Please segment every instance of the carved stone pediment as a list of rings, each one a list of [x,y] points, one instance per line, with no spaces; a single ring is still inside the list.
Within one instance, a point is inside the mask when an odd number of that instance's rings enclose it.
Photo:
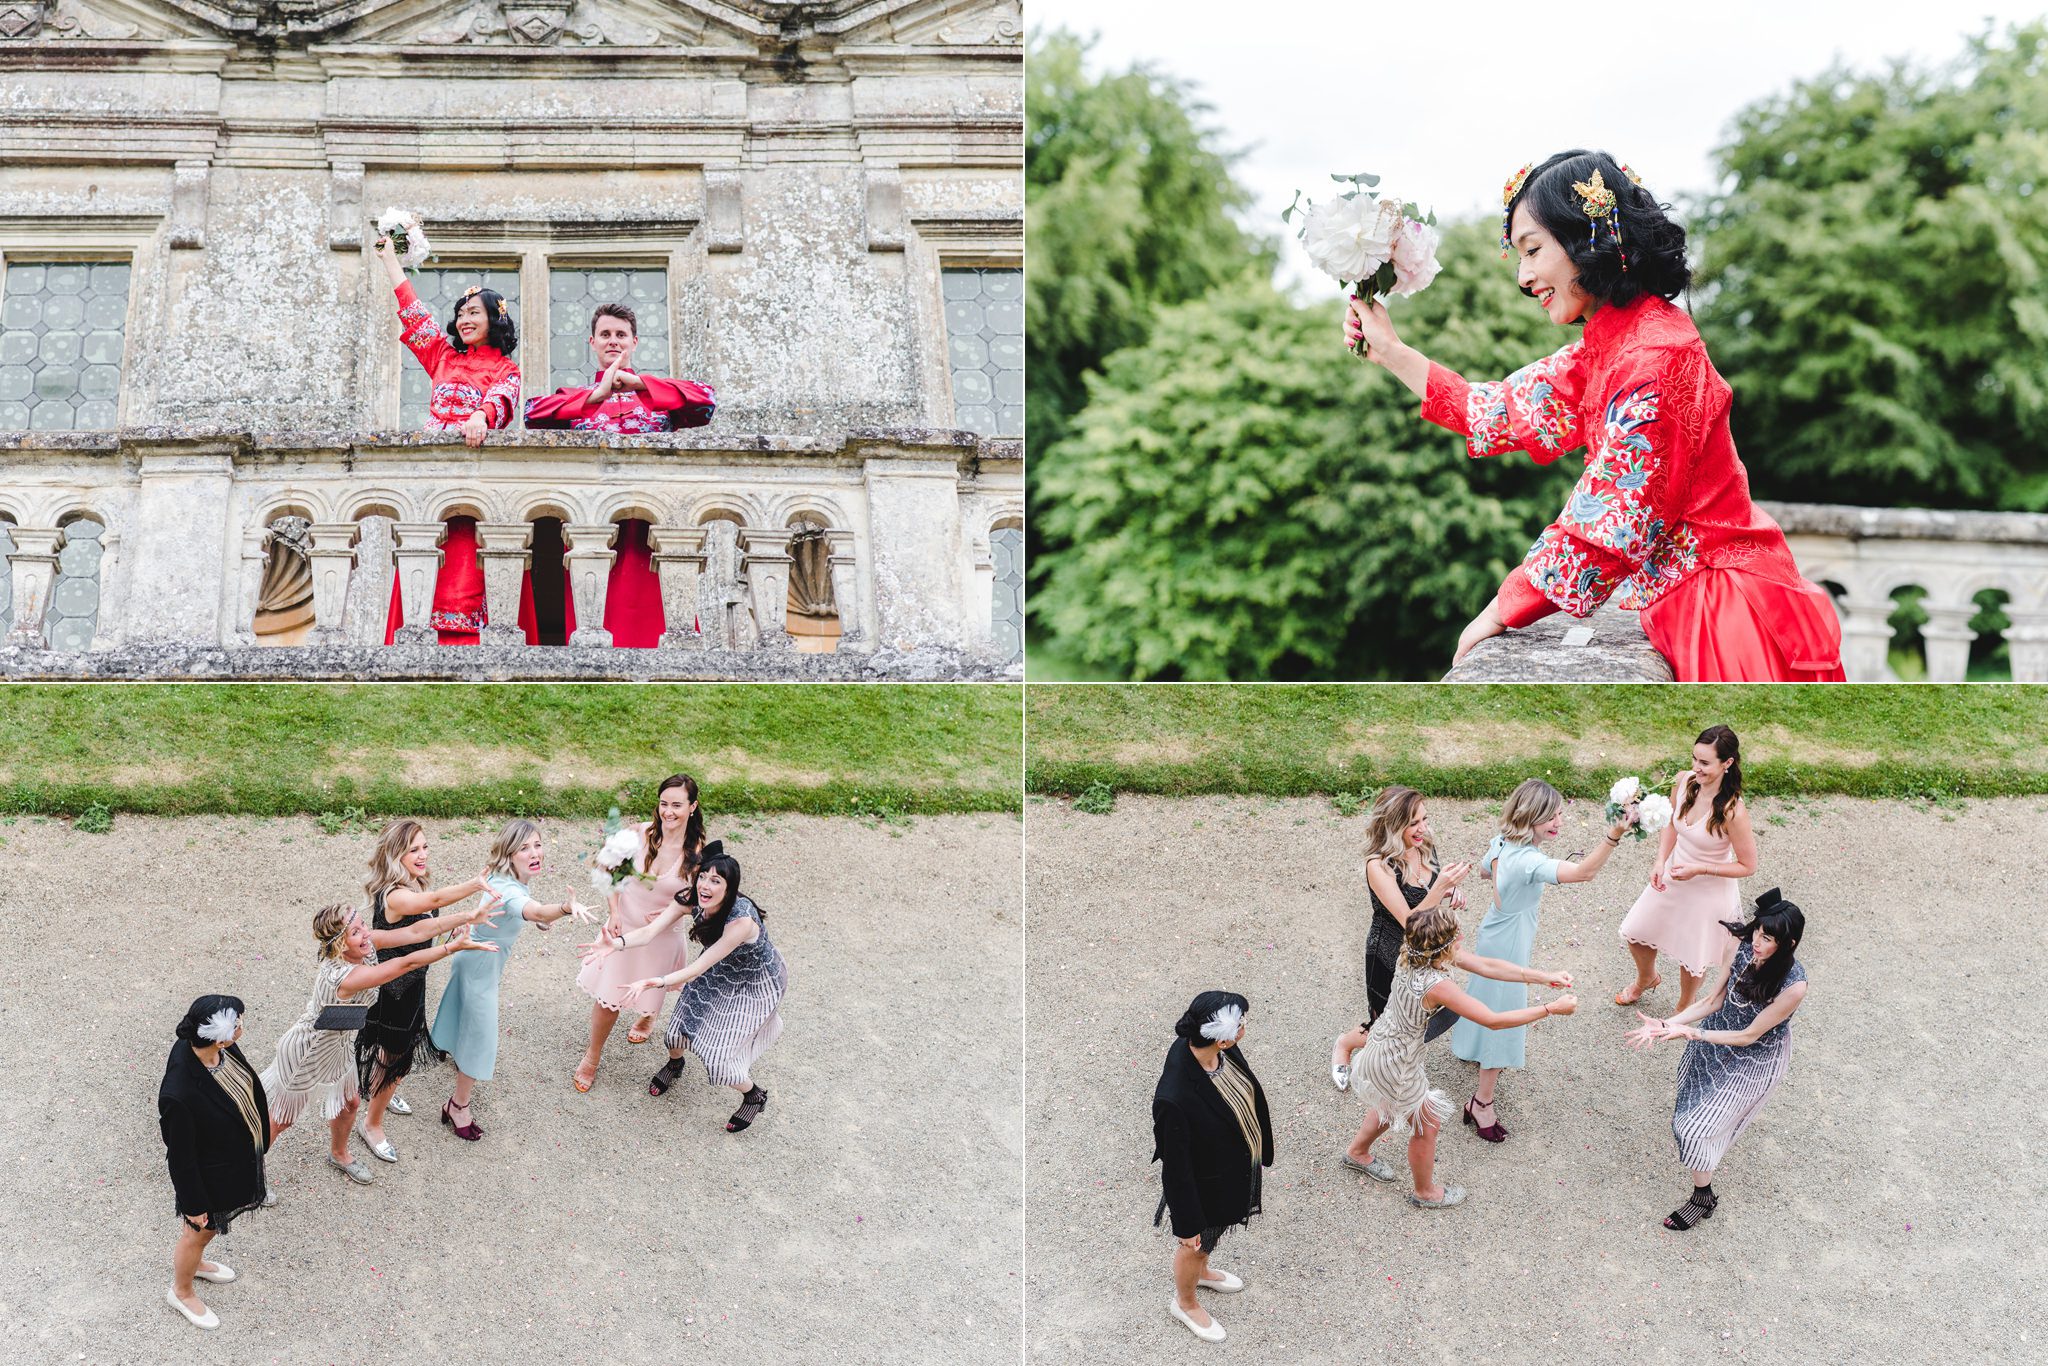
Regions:
[[[340,35],[341,41],[366,41],[399,45],[451,46],[630,47],[694,45],[702,41],[708,26],[704,15],[693,6],[668,0],[463,0],[453,4],[394,7]]]
[[[1025,34],[1022,0],[906,0],[879,13],[867,6],[848,16],[847,23],[821,22],[818,27],[843,41],[862,44],[891,43],[913,46],[1021,46]]]
[[[0,42],[19,42],[73,40],[127,40],[143,35],[143,26],[77,0],[0,0]],[[168,36],[166,30],[145,35],[152,37]]]

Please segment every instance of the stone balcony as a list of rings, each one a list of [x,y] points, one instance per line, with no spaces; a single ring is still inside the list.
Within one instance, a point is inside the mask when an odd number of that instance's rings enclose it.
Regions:
[[[1899,591],[1918,588],[1927,620],[1920,628],[1929,682],[1963,682],[1977,633],[1968,624],[1983,611],[1980,595],[1997,594],[2009,624],[1998,631],[2008,649],[2014,682],[2048,682],[2048,516],[2022,513],[1869,508],[1819,504],[1760,503],[1784,528],[1791,549],[1805,577],[1829,587],[1842,618],[1844,664],[1850,682],[1892,681],[1890,655],[1897,633],[1890,620],[1900,607]],[[1582,622],[1555,615],[1534,626],[1483,642],[1443,678],[1452,682],[1670,681],[1670,665],[1647,643],[1635,614],[1604,608]]]
[[[913,678],[1022,676],[998,645],[996,539],[1015,538],[1023,520],[1022,442],[919,427],[857,430],[832,440],[706,430],[635,438],[571,432],[495,433],[475,451],[448,434],[281,433],[145,428],[98,434],[0,433],[0,531],[8,536],[9,612],[0,675],[37,678]],[[450,519],[474,518],[489,621],[478,647],[439,647],[427,626]],[[601,622],[623,523],[643,522],[666,628],[656,648],[615,648]],[[562,645],[530,645],[515,622],[536,553],[565,570],[576,629]],[[788,618],[793,576],[802,581],[805,610],[830,625],[829,653],[800,652]],[[300,624],[292,636],[261,634],[277,595],[298,592]],[[389,646],[383,639],[395,581],[405,623]]]

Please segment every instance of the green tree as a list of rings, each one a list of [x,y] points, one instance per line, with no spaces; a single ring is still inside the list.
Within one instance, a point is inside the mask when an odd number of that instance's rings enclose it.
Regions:
[[[1155,309],[1198,296],[1252,260],[1271,270],[1272,248],[1243,232],[1232,213],[1249,206],[1250,196],[1229,177],[1230,157],[1217,149],[1187,86],[1142,67],[1092,80],[1084,69],[1088,44],[1063,30],[1030,35],[1026,73],[1026,224],[1030,258],[1027,286],[1027,450],[1033,462],[1060,436],[1084,397],[1083,377],[1112,352],[1145,341]]]
[[[1569,492],[1575,461],[1542,469],[1523,457],[1467,460],[1462,439],[1420,421],[1416,398],[1389,376],[1347,354],[1337,301],[1302,309],[1250,274],[1200,300],[1161,311],[1149,342],[1109,358],[1073,428],[1037,470],[1046,549],[1033,611],[1053,650],[1077,662],[1135,678],[1436,678],[1448,664],[1458,630],[1477,612]],[[1445,272],[1426,292],[1396,304],[1395,321],[1411,344],[1472,378],[1497,378],[1571,340],[1515,289],[1510,268],[1498,259],[1494,223],[1451,227],[1440,253]]]
[[[1717,157],[1730,186],[1693,224],[1701,241],[1698,318],[1717,366],[1733,385],[1735,435],[1760,495],[1845,502],[2048,509],[2048,188],[2048,25],[2038,23],[1976,38],[1954,68],[1929,73],[1899,65],[1877,76],[1834,69],[1744,111]]]

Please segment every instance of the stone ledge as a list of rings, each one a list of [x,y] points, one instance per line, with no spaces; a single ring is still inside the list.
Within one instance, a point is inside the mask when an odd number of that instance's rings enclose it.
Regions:
[[[1022,666],[997,664],[948,650],[879,651],[869,654],[523,646],[442,647],[437,645],[242,647],[137,644],[83,652],[0,647],[0,676],[18,680],[63,681],[205,679],[261,681],[598,681],[881,682],[936,681],[1022,682]]]
[[[2048,515],[2019,512],[1952,510],[1913,508],[1874,508],[1848,505],[1760,502],[1756,505],[1777,521],[1788,535],[1840,536],[1852,540],[1884,540],[1971,541],[2012,544],[2048,545]]]
[[[1441,680],[1456,683],[1548,682],[1619,682],[1666,683],[1675,680],[1670,666],[1644,636],[1637,613],[1604,606],[1583,620],[1556,613],[1524,629],[1510,631],[1482,642]]]

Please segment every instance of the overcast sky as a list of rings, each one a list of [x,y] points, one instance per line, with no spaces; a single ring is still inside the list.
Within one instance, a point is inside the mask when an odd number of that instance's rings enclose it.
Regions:
[[[1227,147],[1246,150],[1236,174],[1259,198],[1252,225],[1280,233],[1278,215],[1298,188],[1318,198],[1331,189],[1330,172],[1381,174],[1382,187],[1450,216],[1497,210],[1501,185],[1521,164],[1577,145],[1603,149],[1625,160],[1663,200],[1713,189],[1712,155],[1739,109],[1841,62],[1860,73],[1880,70],[1894,57],[1925,66],[1951,62],[1988,19],[2003,27],[2048,13],[2048,0],[1967,0],[1955,6],[1900,0],[1650,5],[1619,0],[1574,4],[1456,0],[1384,7],[1332,0],[1280,0],[1260,5],[1218,0],[1025,0],[1029,24],[1099,36],[1090,60],[1096,73],[1144,62],[1195,85]],[[1310,270],[1290,237],[1283,275],[1298,280]]]

